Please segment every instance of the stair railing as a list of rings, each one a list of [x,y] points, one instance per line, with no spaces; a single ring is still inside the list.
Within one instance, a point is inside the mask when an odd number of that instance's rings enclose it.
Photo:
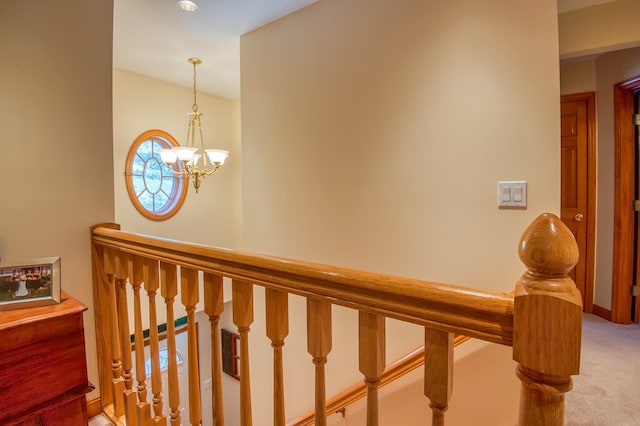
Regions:
[[[385,317],[425,326],[424,376],[425,394],[430,401],[432,425],[443,425],[451,393],[454,335],[462,335],[513,347],[513,358],[518,363],[517,374],[522,383],[519,414],[519,425],[562,425],[564,421],[564,394],[571,389],[571,376],[579,372],[582,307],[580,294],[568,273],[577,264],[578,252],[574,237],[556,216],[544,213],[527,228],[520,242],[519,255],[527,269],[516,285],[515,293],[507,294],[292,260],[251,254],[123,232],[114,223],[92,227],[92,255],[94,279],[94,298],[102,404],[105,412],[116,422],[129,425],[201,424],[200,378],[195,313],[202,285],[204,294],[204,311],[211,322],[212,398],[213,425],[223,425],[219,318],[223,311],[223,277],[231,278],[233,317],[240,339],[240,424],[244,426],[252,425],[249,333],[253,320],[253,291],[255,284],[265,288],[267,338],[271,340],[274,354],[273,425],[286,425],[282,348],[288,333],[288,294],[303,296],[307,302],[307,348],[315,368],[315,425],[326,425],[325,367],[331,351],[331,307],[337,305],[359,310],[359,365],[367,391],[367,426],[378,425],[378,391],[385,369]],[[133,305],[134,346],[142,342],[142,298],[147,297],[150,331],[157,325],[157,305],[163,305],[166,312],[168,361],[168,419],[164,415],[157,332],[149,332],[151,365],[151,406],[147,396],[149,387],[141,368],[144,364],[144,350],[131,350],[128,306]],[[181,303],[187,314],[189,395],[179,395],[178,387],[174,321],[175,303]],[[180,409],[181,398],[189,398],[188,419],[183,419]],[[134,295],[132,302],[127,302],[127,293]],[[132,373],[132,365],[136,365],[136,378]]]

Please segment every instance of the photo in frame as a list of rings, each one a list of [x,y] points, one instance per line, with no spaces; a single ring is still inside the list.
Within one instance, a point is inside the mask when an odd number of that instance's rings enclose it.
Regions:
[[[44,258],[36,258],[13,261],[0,261],[0,311],[55,304],[60,302],[60,284],[61,262],[60,257],[48,257]]]

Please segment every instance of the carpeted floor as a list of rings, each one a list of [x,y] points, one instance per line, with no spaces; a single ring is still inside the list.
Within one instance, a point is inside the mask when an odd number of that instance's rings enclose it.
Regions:
[[[102,414],[98,414],[100,415],[93,417],[89,419],[88,426],[112,426],[113,424],[114,423],[110,422],[108,418]]]
[[[565,422],[566,426],[640,426],[640,352],[640,328],[639,324],[625,325],[614,324],[592,314],[584,314],[580,375],[574,377],[574,389],[566,395]]]

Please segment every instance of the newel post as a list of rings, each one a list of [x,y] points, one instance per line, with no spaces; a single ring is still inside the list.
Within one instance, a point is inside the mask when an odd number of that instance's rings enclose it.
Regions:
[[[578,249],[573,235],[557,216],[543,213],[525,231],[520,241],[519,255],[527,270],[516,284],[514,305],[513,359],[518,363],[517,374],[521,382],[519,425],[524,426],[538,425],[551,426],[564,425],[564,394],[572,388],[571,376],[579,373],[582,318],[582,301],[581,294],[568,274],[578,261]]]

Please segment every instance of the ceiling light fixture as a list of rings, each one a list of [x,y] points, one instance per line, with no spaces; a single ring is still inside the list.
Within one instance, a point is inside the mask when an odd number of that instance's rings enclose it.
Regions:
[[[159,151],[162,160],[174,174],[180,175],[184,178],[191,178],[197,194],[203,177],[216,173],[224,163],[229,154],[227,150],[211,149],[205,149],[201,119],[202,113],[198,111],[196,95],[196,66],[203,62],[198,58],[189,58],[188,60],[193,66],[193,92],[194,102],[192,106],[192,111],[188,113],[189,117],[187,136],[185,146],[180,146],[167,149],[163,149]],[[204,155],[198,153],[198,148],[195,143],[196,135],[196,131],[199,135],[200,147]],[[203,167],[200,169],[199,162],[201,156],[203,159]],[[180,160],[180,167],[177,165]]]
[[[183,10],[190,12],[194,12],[198,10],[199,8],[198,4],[195,1],[191,0],[180,0],[178,1],[177,2],[177,6]]]

